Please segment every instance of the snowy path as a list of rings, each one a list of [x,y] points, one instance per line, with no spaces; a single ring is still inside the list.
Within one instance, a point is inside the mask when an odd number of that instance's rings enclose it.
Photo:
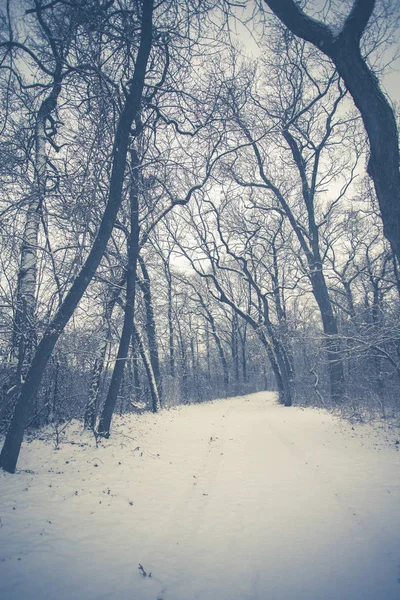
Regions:
[[[273,395],[265,393],[167,411],[120,419],[115,427],[116,434],[96,450],[89,435],[71,427],[58,452],[50,441],[36,441],[25,445],[19,467],[36,473],[0,474],[0,598],[7,600],[56,598],[62,600],[399,600],[400,594],[400,452],[366,425],[354,428],[319,410],[286,409],[273,403]],[[143,577],[137,568],[139,562],[152,577]]]

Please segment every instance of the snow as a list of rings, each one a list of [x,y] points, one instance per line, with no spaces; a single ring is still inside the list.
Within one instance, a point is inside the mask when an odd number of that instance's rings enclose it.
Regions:
[[[43,439],[24,444],[17,474],[0,473],[0,597],[5,600],[56,598],[60,600],[259,600],[398,600],[400,596],[400,454],[396,440],[367,425],[351,425],[321,410],[276,405],[274,394],[264,393],[166,410],[158,414],[131,415],[114,419],[112,437],[96,448],[93,437],[74,422],[67,428],[57,451],[50,428],[43,433]],[[138,571],[139,562],[148,576]]]

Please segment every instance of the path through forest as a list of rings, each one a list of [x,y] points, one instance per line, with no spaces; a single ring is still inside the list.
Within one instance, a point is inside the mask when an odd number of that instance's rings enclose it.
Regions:
[[[204,404],[182,407],[157,414],[132,415],[116,419],[113,436],[96,449],[92,438],[75,423],[68,428],[58,451],[48,429],[41,439],[24,444],[18,475],[0,474],[0,597],[6,600],[41,600],[46,597],[66,600],[398,600],[400,596],[400,454],[396,439],[366,425],[351,425],[317,409],[285,408],[276,404],[273,394],[262,393]],[[142,575],[138,569],[139,562],[148,575]]]

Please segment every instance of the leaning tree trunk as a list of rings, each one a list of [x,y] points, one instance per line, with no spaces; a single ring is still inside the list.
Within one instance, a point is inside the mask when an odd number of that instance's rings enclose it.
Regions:
[[[141,358],[146,371],[147,376],[149,384],[152,403],[152,410],[154,413],[158,412],[161,406],[157,385],[151,362],[150,358],[146,351],[146,349],[139,333],[135,324],[133,322],[133,344],[138,347]]]
[[[378,80],[365,63],[358,48],[352,40],[348,40],[344,45],[336,45],[331,57],[351,94],[357,107],[360,111],[369,140],[370,146],[370,154],[367,170],[373,181],[380,208],[385,236],[389,241],[398,260],[400,261],[400,197],[399,144],[396,121],[393,111],[386,98],[379,86]]]
[[[291,388],[292,378],[292,374],[286,351],[280,340],[276,337],[272,323],[267,319],[265,317],[266,327],[268,333],[267,337],[263,332],[263,338],[267,338],[271,350],[268,354],[271,362],[271,352],[273,353],[274,360],[271,364],[276,378],[278,374],[281,389],[280,394],[280,399],[281,403],[288,407],[292,405],[292,393]],[[264,343],[264,346],[268,349]]]
[[[132,335],[135,303],[136,278],[138,257],[139,253],[139,203],[138,199],[139,189],[139,159],[136,150],[131,149],[131,171],[132,171],[130,192],[129,196],[130,200],[130,234],[128,240],[128,261],[126,277],[126,299],[123,324],[117,356],[114,367],[108,392],[102,411],[98,426],[98,433],[104,437],[108,438],[110,434],[110,426],[122,380],[125,365],[127,360],[130,343]]]
[[[380,329],[380,302],[379,279],[375,278],[370,275],[370,279],[373,290],[373,301],[371,309],[372,322],[374,334],[374,336],[378,336]],[[382,372],[382,358],[378,353],[374,352],[372,356],[375,370],[375,376],[374,378],[376,386],[376,391],[381,401],[383,401],[385,384]]]
[[[284,406],[289,407],[292,405],[292,399],[290,385],[290,380],[285,363],[278,348],[271,344],[271,343],[267,336],[260,330],[256,328],[256,331],[265,349],[274,374],[278,390],[279,400]]]
[[[140,109],[148,60],[152,44],[152,28],[153,0],[143,0],[143,10],[141,24],[141,39],[129,93],[119,119],[116,131],[113,152],[113,160],[108,201],[94,244],[81,270],[46,331],[38,346],[20,392],[0,457],[0,467],[9,472],[14,473],[29,416],[29,412],[40,385],[47,364],[55,345],[93,277],[103,255],[112,232],[122,197],[122,190],[128,146],[131,134],[132,124]]]

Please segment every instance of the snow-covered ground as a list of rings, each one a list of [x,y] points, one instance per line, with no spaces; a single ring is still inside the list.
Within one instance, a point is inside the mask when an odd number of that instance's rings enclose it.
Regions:
[[[400,444],[370,427],[345,423],[320,410],[281,407],[275,403],[273,394],[264,393],[170,410],[156,414],[133,415],[115,419],[112,437],[96,448],[92,437],[75,423],[68,428],[58,451],[50,437],[24,444],[17,475],[0,473],[0,598],[7,600],[101,600],[394,600],[400,599]],[[140,562],[147,576],[137,568]]]

